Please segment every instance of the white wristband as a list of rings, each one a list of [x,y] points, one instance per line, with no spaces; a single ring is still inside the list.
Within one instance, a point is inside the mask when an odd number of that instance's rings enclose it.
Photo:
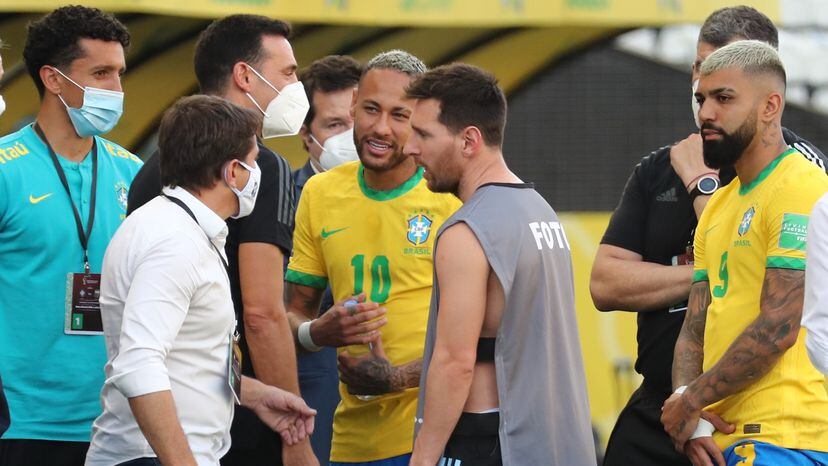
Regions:
[[[316,352],[320,351],[323,347],[316,345],[313,341],[310,334],[310,328],[313,321],[308,321],[301,324],[298,328],[297,334],[299,342],[304,349],[311,352]]]
[[[716,430],[712,423],[700,417],[697,426],[694,432],[689,439],[695,439],[703,437],[711,437]]]
[[[674,394],[677,394],[682,395],[685,391],[687,389],[687,385],[685,385],[678,387],[674,392]]]

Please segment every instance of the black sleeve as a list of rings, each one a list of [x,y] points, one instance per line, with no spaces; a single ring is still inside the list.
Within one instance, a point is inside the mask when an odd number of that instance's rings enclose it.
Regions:
[[[250,215],[238,221],[238,244],[256,242],[273,244],[280,248],[285,256],[289,255],[292,249],[293,199],[293,188],[289,165],[283,158],[267,149],[262,149],[259,154],[257,162],[262,172],[262,179],[254,208]]]
[[[136,210],[154,198],[161,194],[160,161],[157,149],[140,169],[133,180],[128,193],[127,216]]]
[[[645,231],[648,212],[647,198],[644,189],[642,161],[634,170],[627,182],[620,201],[610,220],[608,227],[600,243],[615,246],[644,255]]]
[[[810,142],[788,129],[783,127],[782,130],[784,139],[787,144],[801,153],[810,161],[818,166],[827,172],[828,172],[828,160],[822,151]]]

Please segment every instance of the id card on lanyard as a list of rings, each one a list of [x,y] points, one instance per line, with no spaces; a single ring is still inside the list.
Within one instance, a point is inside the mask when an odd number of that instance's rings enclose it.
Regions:
[[[94,223],[97,193],[97,170],[98,166],[97,147],[97,142],[93,137],[92,154],[92,174],[91,191],[89,212],[85,230],[78,210],[73,201],[65,173],[51,145],[39,125],[35,122],[34,129],[47,148],[55,169],[68,198],[77,228],[77,233],[83,252],[83,271],[71,272],[67,273],[65,306],[64,333],[72,335],[102,335],[103,331],[99,300],[101,275],[91,273],[88,256],[88,244]]]

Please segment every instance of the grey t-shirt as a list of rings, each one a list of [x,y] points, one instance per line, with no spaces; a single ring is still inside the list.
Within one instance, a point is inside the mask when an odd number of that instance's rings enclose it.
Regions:
[[[463,222],[474,232],[505,292],[505,308],[495,342],[495,365],[500,407],[499,437],[504,465],[595,466],[595,457],[584,371],[576,320],[571,259],[568,240],[554,210],[529,184],[495,184],[482,185],[462,208],[446,221],[438,233],[436,249],[442,232],[456,223]],[[416,427],[418,431],[423,418],[428,368],[434,348],[439,307],[439,284],[435,275],[427,333]]]

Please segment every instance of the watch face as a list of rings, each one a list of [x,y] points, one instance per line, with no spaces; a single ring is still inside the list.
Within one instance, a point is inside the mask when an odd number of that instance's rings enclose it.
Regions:
[[[717,190],[719,182],[715,178],[709,177],[705,177],[698,181],[698,188],[701,193],[706,194],[711,194]]]

